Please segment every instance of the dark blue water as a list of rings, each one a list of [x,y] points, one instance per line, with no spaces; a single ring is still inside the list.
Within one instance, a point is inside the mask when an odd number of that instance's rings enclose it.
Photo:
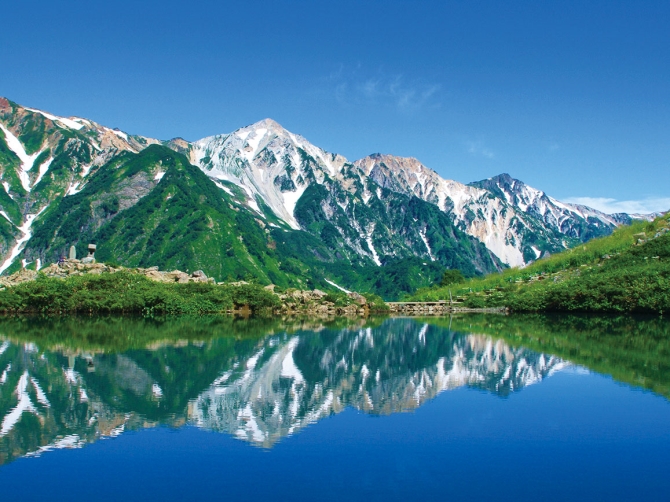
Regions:
[[[334,331],[330,334],[307,333],[257,341],[238,361],[240,377],[230,376],[205,398],[206,389],[199,389],[188,399],[190,410],[184,419],[173,414],[163,420],[129,419],[132,409],[126,409],[126,430],[106,439],[110,425],[101,426],[82,448],[49,450],[34,458],[26,458],[33,446],[0,468],[0,494],[3,500],[290,500],[404,500],[415,498],[445,500],[670,500],[670,404],[664,396],[622,383],[560,359],[522,349],[514,351],[500,341],[472,337],[408,323],[365,330]],[[469,383],[455,382],[413,401],[412,395],[387,413],[373,412],[410,385],[412,389],[426,387],[430,367],[446,358],[460,363],[458,375],[472,377]],[[327,388],[350,401],[284,434],[271,418],[280,414],[279,396],[287,396],[286,414],[301,391],[301,403],[313,402],[289,421],[294,427],[298,418],[324,405]],[[114,367],[124,369],[135,396],[151,365],[140,355],[134,354],[135,365],[128,365],[129,353]],[[321,375],[307,365],[301,344],[311,342],[310,360],[319,357],[323,368],[329,353],[351,364],[336,382],[335,364]],[[13,437],[15,449],[30,441],[30,434],[48,434],[47,427],[31,426],[31,413],[27,413],[5,438]],[[87,406],[102,406],[124,398],[117,387],[107,396],[89,381]],[[422,340],[450,337],[447,344],[428,345],[433,356],[419,362],[411,360]],[[214,395],[226,396],[214,417],[195,412],[196,404],[210,406]],[[152,397],[155,406],[170,398],[168,385],[153,374],[164,394]],[[499,383],[507,374],[507,366],[519,377],[502,391]],[[105,360],[98,355],[96,373],[77,373],[81,379],[104,372]],[[276,403],[269,408],[248,412],[250,405],[267,399]],[[89,418],[70,431],[85,437]],[[55,414],[57,380],[49,386],[54,396],[48,412]],[[385,376],[380,358],[400,370]],[[73,400],[66,415],[74,424],[77,411]],[[153,349],[151,361],[166,362],[166,356]],[[67,362],[53,364],[54,373],[67,372]],[[406,351],[390,347],[401,338]],[[521,375],[533,363],[538,373]],[[376,369],[380,369],[379,379],[367,384]],[[280,356],[257,354],[274,348]],[[316,381],[316,394],[303,391]],[[452,354],[467,346],[472,353]],[[50,443],[67,435],[62,430]],[[294,367],[286,366],[290,351]],[[354,354],[367,351],[358,362]]]

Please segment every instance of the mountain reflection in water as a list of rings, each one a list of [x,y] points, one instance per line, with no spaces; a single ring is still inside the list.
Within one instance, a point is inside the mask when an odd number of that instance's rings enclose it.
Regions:
[[[202,341],[154,342],[149,348],[113,353],[67,347],[45,350],[35,343],[8,339],[0,342],[0,462],[5,463],[21,456],[37,455],[51,449],[80,447],[97,439],[119,435],[125,430],[165,424],[176,427],[188,424],[229,434],[264,448],[316,421],[351,406],[370,414],[387,414],[415,409],[442,391],[468,385],[503,396],[540,380],[568,364],[556,357],[520,348],[512,348],[504,342],[484,335],[466,334],[408,319],[389,319],[375,327],[281,331],[255,337],[220,337]]]

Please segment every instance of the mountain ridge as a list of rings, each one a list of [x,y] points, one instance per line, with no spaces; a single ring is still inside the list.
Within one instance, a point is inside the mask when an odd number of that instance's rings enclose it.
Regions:
[[[376,153],[353,162],[338,154],[327,152],[268,118],[234,131],[189,142],[179,137],[166,141],[125,133],[86,119],[61,117],[0,98],[0,215],[0,273],[33,264],[36,268],[64,253],[68,244],[87,245],[79,239],[100,239],[115,232],[90,233],[86,228],[121,227],[121,235],[133,237],[134,248],[122,238],[112,247],[100,242],[105,257],[118,257],[133,265],[141,254],[144,264],[160,255],[151,255],[160,225],[164,236],[173,234],[182,223],[161,182],[167,171],[159,164],[174,154],[185,156],[171,160],[182,166],[181,175],[191,178],[187,185],[200,188],[188,195],[190,208],[200,207],[197,198],[210,201],[201,208],[208,222],[201,231],[203,241],[217,242],[223,229],[244,244],[242,251],[200,249],[216,262],[232,258],[255,263],[247,272],[265,282],[276,280],[287,285],[314,280],[344,281],[344,286],[387,288],[374,275],[388,275],[389,267],[419,276],[422,284],[437,278],[439,268],[460,268],[467,275],[477,275],[527,263],[613,230],[616,226],[631,222],[628,215],[607,215],[587,207],[565,204],[505,174],[468,184],[445,179],[416,159]],[[119,192],[112,199],[99,188],[78,197],[102,171],[112,172],[136,161],[135,156],[144,163],[130,180],[119,180]],[[52,230],[60,225],[54,218],[64,206],[72,206],[71,198],[76,197],[78,215],[87,206],[88,216],[70,221],[70,230],[56,230],[45,241],[45,223]],[[129,233],[123,227],[138,219],[130,213],[148,205],[143,200],[151,195],[154,206],[163,208],[164,218],[150,207],[140,231],[147,239],[135,242],[137,229]],[[212,215],[210,209],[218,204],[211,197],[219,197],[237,216]],[[186,164],[195,165],[207,178],[197,182]],[[198,260],[179,263],[179,267],[195,265]],[[274,279],[266,274],[268,266],[276,271]],[[213,267],[215,275],[231,267]],[[182,250],[195,249],[182,239]],[[152,192],[162,193],[160,201]]]

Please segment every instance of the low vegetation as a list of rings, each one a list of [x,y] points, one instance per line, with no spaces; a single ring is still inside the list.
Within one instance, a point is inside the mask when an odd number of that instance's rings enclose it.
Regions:
[[[460,283],[421,289],[409,297],[415,301],[449,300],[450,294],[464,306],[473,308],[506,307],[519,312],[563,311],[586,312],[647,312],[662,313],[670,310],[670,214],[650,222],[640,222],[619,229],[610,236],[593,240],[581,246],[538,261],[522,270],[517,268]]]
[[[223,313],[244,307],[256,312],[271,311],[280,305],[279,298],[271,292],[255,284],[227,285],[218,285],[206,283],[161,283],[129,271],[95,275],[89,274],[62,279],[39,276],[35,279],[0,291],[0,312],[14,313],[135,313],[147,315],[158,314],[190,314]]]
[[[149,269],[117,269],[107,266],[77,264],[78,268],[51,266],[38,273],[23,271],[27,276],[15,277],[0,292],[0,312],[8,313],[69,314],[74,313],[164,315],[195,315],[228,313],[240,310],[262,315],[281,314],[315,314],[332,315],[388,312],[388,308],[381,297],[373,294],[309,291],[294,289],[269,288],[253,283],[242,282],[217,284],[212,281],[172,282],[165,280],[173,275],[177,278],[190,277],[179,271],[163,273]],[[54,271],[71,272],[68,276],[54,275]]]

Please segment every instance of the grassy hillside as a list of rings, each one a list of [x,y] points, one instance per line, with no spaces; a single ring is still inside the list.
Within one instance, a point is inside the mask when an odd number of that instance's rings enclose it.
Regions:
[[[620,228],[610,236],[593,240],[583,245],[539,261],[523,269],[510,269],[498,274],[492,274],[480,279],[471,279],[463,283],[417,290],[410,298],[419,301],[449,299],[449,292],[470,307],[496,307],[505,306],[515,311],[650,312],[667,312],[670,308],[670,215],[666,215],[651,222],[639,222],[629,226]]]

